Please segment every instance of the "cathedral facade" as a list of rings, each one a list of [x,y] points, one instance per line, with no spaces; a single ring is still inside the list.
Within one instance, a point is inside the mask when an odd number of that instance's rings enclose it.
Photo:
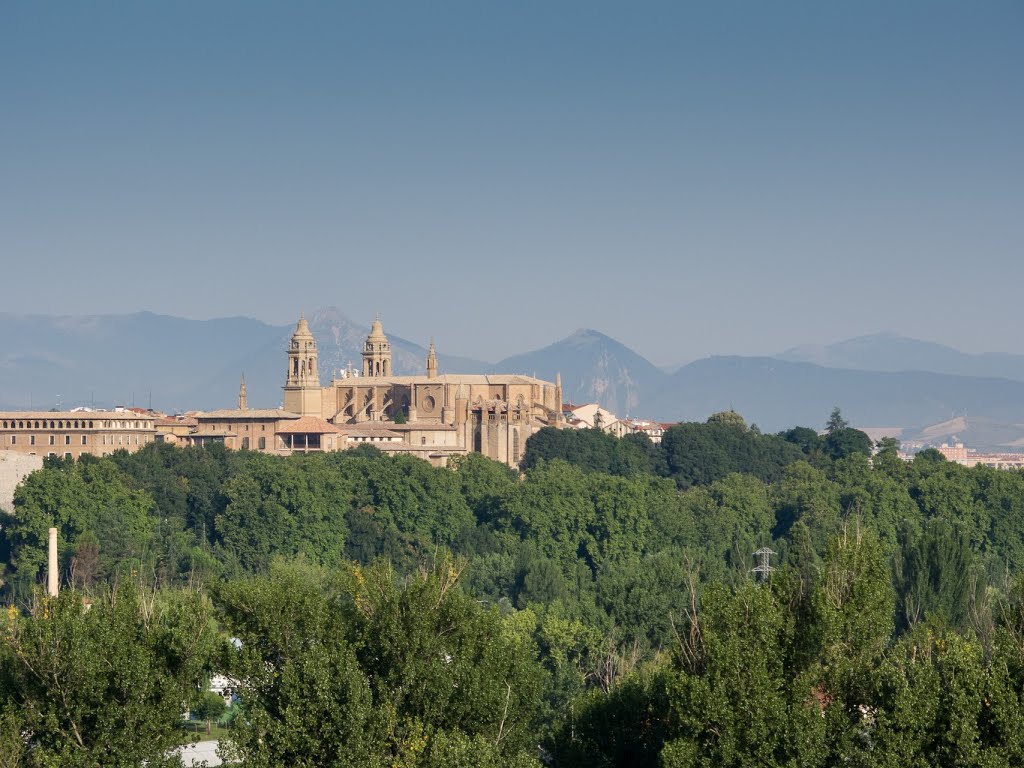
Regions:
[[[375,319],[362,351],[361,367],[336,373],[326,387],[320,383],[317,344],[305,318],[301,316],[288,346],[282,411],[249,411],[243,385],[238,410],[199,414],[196,442],[202,442],[204,433],[222,435],[230,447],[244,447],[226,439],[252,427],[250,413],[266,415],[271,428],[261,426],[266,438],[258,444],[245,439],[245,448],[283,453],[342,449],[369,442],[387,453],[411,453],[443,466],[454,455],[476,452],[514,467],[521,460],[527,438],[542,427],[562,425],[561,385],[522,375],[473,375],[440,373],[433,342],[427,355],[423,375],[395,375],[392,369],[391,347],[379,319]]]

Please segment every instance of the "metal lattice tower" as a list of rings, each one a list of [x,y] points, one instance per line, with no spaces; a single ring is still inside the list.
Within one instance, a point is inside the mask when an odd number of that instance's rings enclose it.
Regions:
[[[763,547],[753,553],[754,556],[758,558],[759,565],[751,570],[759,577],[762,582],[768,579],[771,572],[776,569],[770,565],[770,556],[778,554],[767,547]]]

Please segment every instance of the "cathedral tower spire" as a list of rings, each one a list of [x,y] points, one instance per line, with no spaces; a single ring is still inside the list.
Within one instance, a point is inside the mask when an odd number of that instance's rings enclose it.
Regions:
[[[379,316],[375,316],[370,333],[366,340],[362,354],[363,362],[363,377],[384,377],[392,375],[391,364],[391,353],[390,344],[383,331]]]
[[[429,345],[429,347],[426,362],[426,370],[427,378],[430,379],[436,378],[438,373],[438,367],[435,346],[432,338]]]
[[[243,411],[248,410],[247,399],[247,392],[244,374],[244,372],[242,372],[238,397],[238,410]]]

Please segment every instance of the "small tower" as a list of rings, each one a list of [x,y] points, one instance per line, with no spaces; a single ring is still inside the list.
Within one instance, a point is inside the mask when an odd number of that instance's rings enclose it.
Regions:
[[[318,356],[316,343],[304,315],[301,315],[290,341],[287,354],[288,366],[286,381],[284,388],[284,409],[297,414],[321,416],[322,406],[322,393],[319,380],[317,360]]]
[[[556,372],[555,387],[555,404],[553,424],[550,425],[557,428],[562,426],[563,416],[562,386],[560,372]]]
[[[247,392],[244,374],[244,372],[241,377],[238,399],[238,410],[243,411],[248,410],[247,399]]]
[[[426,362],[426,374],[428,379],[433,379],[437,377],[438,373],[438,367],[435,346],[432,338],[429,345],[429,347]]]
[[[391,375],[391,355],[390,344],[383,330],[378,315],[372,325],[370,333],[366,340],[362,354],[363,362],[363,377],[385,377]]]

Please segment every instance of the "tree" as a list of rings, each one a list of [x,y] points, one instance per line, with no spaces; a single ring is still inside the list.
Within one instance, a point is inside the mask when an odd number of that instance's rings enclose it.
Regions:
[[[205,691],[202,695],[198,703],[192,711],[193,716],[201,720],[206,721],[208,734],[211,730],[211,721],[215,721],[222,717],[226,710],[227,706],[222,696],[213,691]]]
[[[237,720],[229,743],[224,746],[225,755],[257,768],[286,765],[304,768],[327,765],[382,765],[380,754],[387,727],[387,713],[375,712],[369,682],[359,666],[345,627],[343,615],[327,590],[326,573],[314,567],[273,563],[267,576],[226,583],[216,594],[221,618],[241,644],[239,651],[227,654],[227,667],[240,682],[237,692],[246,714]]]
[[[441,561],[434,570],[418,574],[400,583],[390,566],[354,567],[338,575],[304,565],[273,563],[268,575],[226,585],[218,597],[225,621],[242,645],[232,661],[246,715],[233,734],[229,754],[249,766],[393,765],[430,766],[475,764],[474,753],[482,765],[529,765],[542,675],[530,639],[508,626],[496,610],[483,610],[457,587],[458,571],[450,561]]]
[[[826,425],[826,430],[829,436],[833,435],[849,427],[848,422],[842,417],[840,409],[837,405],[832,411]]]
[[[173,764],[166,754],[179,743],[178,727],[182,710],[196,699],[201,683],[208,676],[216,644],[210,621],[210,604],[199,595],[187,592],[148,592],[127,582],[98,598],[87,608],[80,593],[67,589],[56,598],[40,598],[27,616],[11,610],[0,622],[0,701],[6,702],[6,716],[23,737],[25,766],[72,767],[160,765]]]
[[[823,445],[823,441],[815,430],[807,427],[795,427],[779,434],[785,440],[798,446],[807,457],[815,457],[821,452]]]
[[[825,440],[825,448],[828,455],[835,459],[842,459],[857,453],[867,456],[871,454],[872,443],[869,436],[862,431],[850,428],[842,428],[828,434]]]

